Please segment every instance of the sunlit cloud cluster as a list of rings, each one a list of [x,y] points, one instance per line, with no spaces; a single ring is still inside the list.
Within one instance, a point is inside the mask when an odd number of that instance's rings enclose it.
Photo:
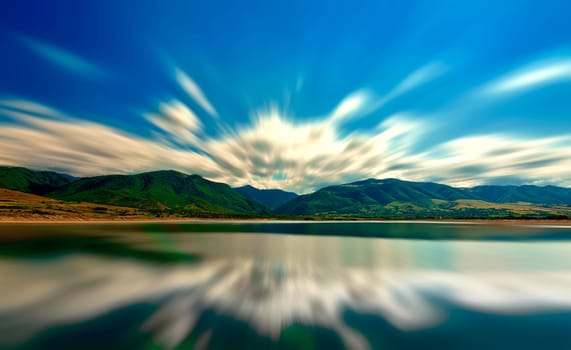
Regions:
[[[319,116],[297,115],[277,103],[251,110],[249,122],[230,127],[195,80],[178,67],[171,68],[172,78],[194,103],[193,107],[175,98],[158,103],[155,109],[141,115],[142,125],[147,125],[152,136],[145,137],[77,116],[70,116],[49,106],[22,98],[5,98],[0,101],[0,115],[4,117],[0,129],[0,164],[64,171],[79,176],[119,173],[125,174],[163,169],[172,169],[200,175],[235,186],[248,184],[263,188],[279,188],[305,194],[323,186],[369,178],[393,177],[417,181],[433,181],[462,186],[499,182],[571,185],[571,141],[568,135],[533,137],[515,133],[473,134],[458,135],[436,144],[429,139],[444,125],[435,124],[420,111],[405,110],[384,114],[384,108],[388,103],[446,74],[451,68],[440,62],[430,62],[411,72],[383,95],[367,87],[350,92],[326,113]],[[508,93],[542,86],[548,83],[571,78],[571,61],[567,59],[536,61],[472,90],[483,102],[489,102]],[[42,57],[79,74],[92,76],[101,70],[95,65],[53,45],[22,37],[21,42]],[[358,118],[377,119],[376,125],[366,130],[346,131],[345,124]],[[215,118],[221,130],[218,136],[206,133],[201,115]],[[426,114],[437,115],[437,110]]]
[[[407,143],[411,142],[408,132],[417,132],[413,122],[408,122],[395,116],[382,123],[371,136],[355,133],[343,137],[334,120],[328,119],[316,122],[294,123],[283,117],[275,110],[270,110],[257,118],[253,125],[239,131],[234,135],[208,142],[205,149],[223,168],[232,170],[227,175],[230,182],[243,184],[252,183],[268,188],[281,186],[301,192],[305,192],[307,187],[312,188],[331,183],[341,182],[370,176],[387,166],[407,148]]]

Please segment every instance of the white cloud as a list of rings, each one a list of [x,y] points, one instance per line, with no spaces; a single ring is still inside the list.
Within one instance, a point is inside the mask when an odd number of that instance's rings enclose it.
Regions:
[[[407,93],[443,75],[448,69],[443,63],[437,62],[432,62],[419,68],[411,73],[406,77],[395,87],[379,99],[370,102],[368,112],[370,113],[379,109],[391,101],[406,93]]]
[[[329,117],[332,122],[339,122],[345,119],[358,116],[360,114],[364,113],[369,103],[372,99],[372,95],[369,91],[365,90],[360,90],[351,94],[341,101]]]
[[[87,77],[98,78],[107,75],[99,66],[76,54],[64,49],[47,43],[40,40],[19,35],[18,38],[21,43],[29,49],[54,64],[62,68]]]
[[[13,98],[0,98],[0,107],[2,107],[18,111],[22,111],[26,113],[34,114],[39,115],[54,115],[63,116],[62,112],[55,109],[38,103],[33,101],[21,99]]]
[[[400,82],[389,94],[390,98],[394,98],[412,90],[435,79],[440,76],[447,71],[447,67],[443,63],[437,62],[432,62],[421,67],[413,72]]]
[[[0,164],[15,165],[46,169],[62,169],[78,176],[85,176],[115,173],[133,173],[152,170],[169,169],[202,174],[209,176],[220,173],[220,167],[207,156],[183,150],[155,141],[149,140],[103,125],[83,120],[66,118],[58,114],[41,116],[37,116],[26,112],[0,108],[0,113],[15,120],[16,124],[5,124],[0,127]]]
[[[330,119],[319,121],[300,123],[295,123],[275,109],[259,112],[252,125],[239,130],[235,134],[207,142],[203,149],[227,171],[219,180],[235,184],[252,184],[264,188],[285,188],[300,193],[304,193],[326,184],[336,183],[378,175],[396,159],[401,157],[423,131],[418,122],[414,122],[398,116],[391,117],[369,134],[356,133],[342,136],[337,124]],[[284,175],[276,178],[276,174]]]
[[[145,116],[151,123],[171,136],[177,141],[184,144],[196,144],[198,140],[196,134],[201,131],[202,125],[199,119],[193,111],[180,101],[174,100],[173,101],[161,103],[159,106],[159,114],[150,113]]]
[[[509,135],[492,134],[486,135],[461,137],[437,146],[423,153],[414,156],[407,160],[409,166],[400,175],[417,180],[430,178],[456,186],[471,186],[493,182],[499,179],[508,178],[512,181],[519,181],[532,184],[558,184],[566,186],[571,186],[569,178],[571,166],[571,136],[566,136],[531,139]]]
[[[176,79],[180,85],[193,100],[207,112],[214,117],[218,116],[217,112],[202,91],[198,84],[180,69],[175,69],[175,73]]]
[[[510,73],[494,82],[484,88],[483,92],[491,95],[516,92],[534,88],[551,83],[564,80],[571,80],[571,57],[564,59],[551,59],[533,63],[522,68],[514,72]]]

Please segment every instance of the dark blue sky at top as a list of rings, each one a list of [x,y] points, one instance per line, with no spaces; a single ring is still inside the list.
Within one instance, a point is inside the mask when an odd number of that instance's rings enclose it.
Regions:
[[[151,110],[159,99],[169,96],[183,97],[168,72],[169,62],[181,68],[196,80],[228,124],[247,122],[251,110],[273,102],[300,118],[325,115],[350,91],[365,87],[381,94],[389,90],[408,74],[424,64],[435,60],[442,61],[451,67],[450,73],[430,86],[397,99],[381,113],[350,124],[352,128],[366,127],[379,121],[393,109],[435,110],[452,101],[460,92],[543,54],[570,46],[571,32],[569,20],[571,5],[565,1],[519,1],[508,1],[170,1],[166,2],[150,1],[19,1],[5,2],[0,13],[0,93],[12,96],[23,96],[76,113],[113,124],[137,129],[141,111]],[[564,102],[569,88],[555,85],[546,93],[533,93],[523,98],[510,99],[478,115],[481,122],[495,124],[499,118],[520,118],[535,128],[538,121],[569,125],[569,104]],[[37,56],[18,41],[20,35],[40,40],[74,53],[103,68],[108,75],[96,80],[75,75]],[[298,78],[303,82],[301,88],[296,92]]]
[[[0,13],[0,97],[26,99],[57,108],[69,114],[147,137],[151,136],[149,123],[142,115],[155,111],[162,100],[175,99],[182,101],[198,114],[208,135],[216,138],[222,131],[249,124],[255,110],[273,105],[298,122],[327,116],[347,95],[364,88],[380,98],[421,67],[436,61],[447,69],[442,75],[391,100],[381,108],[344,123],[340,132],[347,134],[372,128],[394,113],[411,111],[441,126],[428,142],[442,142],[455,136],[473,133],[514,132],[530,137],[557,135],[571,127],[570,79],[555,79],[536,88],[516,92],[490,102],[464,98],[480,88],[535,62],[571,57],[571,1],[458,1],[450,0],[428,1],[143,1],[4,1]],[[47,59],[25,44],[30,41],[38,42],[64,50],[98,67],[97,74],[79,74]],[[211,118],[181,88],[173,77],[174,68],[180,68],[197,83],[217,111],[220,119]]]

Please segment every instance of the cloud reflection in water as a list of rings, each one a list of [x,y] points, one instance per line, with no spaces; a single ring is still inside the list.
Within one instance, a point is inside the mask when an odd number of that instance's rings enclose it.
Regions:
[[[392,240],[363,238],[210,233],[206,234],[171,234],[170,238],[181,250],[200,254],[205,258],[197,263],[174,263],[162,264],[122,257],[82,253],[63,255],[45,260],[31,260],[7,258],[0,259],[0,346],[22,344],[51,327],[72,324],[100,317],[120,308],[139,303],[151,303],[155,309],[150,316],[140,320],[140,334],[149,335],[157,345],[170,349],[176,348],[190,336],[202,316],[210,310],[249,325],[258,335],[278,341],[287,327],[298,324],[332,330],[340,337],[345,347],[352,349],[368,349],[372,347],[361,331],[348,324],[344,318],[345,310],[377,315],[404,332],[436,327],[447,318],[447,310],[435,298],[463,308],[491,314],[525,315],[544,311],[571,310],[571,262],[565,261],[571,251],[571,244],[563,242],[551,243]],[[144,250],[160,249],[148,236],[124,235],[113,239]],[[207,330],[200,337],[203,346],[208,347],[212,330]]]

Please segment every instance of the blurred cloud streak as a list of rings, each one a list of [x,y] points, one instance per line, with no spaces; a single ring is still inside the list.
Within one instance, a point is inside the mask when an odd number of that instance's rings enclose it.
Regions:
[[[220,172],[219,167],[208,157],[178,149],[168,145],[136,136],[105,125],[78,119],[73,119],[59,114],[35,115],[34,111],[11,110],[5,103],[0,109],[0,113],[13,119],[17,123],[0,127],[0,162],[4,164],[49,169],[64,169],[78,176],[90,176],[113,173],[129,173],[145,171],[152,169],[174,169],[182,171],[204,172],[205,176],[211,176]],[[49,107],[35,109],[35,111],[52,111]],[[23,107],[22,103],[10,104]]]
[[[565,58],[563,59],[550,59],[532,63],[500,78],[484,88],[483,92],[490,95],[514,93],[536,88],[551,83],[562,81],[571,81],[571,58]]]
[[[218,113],[204,94],[198,84],[183,71],[177,68],[175,70],[175,76],[182,89],[202,108],[212,116],[214,117],[218,117]]]
[[[164,102],[159,105],[160,114],[150,113],[145,116],[147,120],[182,144],[197,144],[198,140],[196,134],[201,131],[202,127],[201,121],[191,109],[180,101],[175,100],[168,102]]]
[[[437,78],[441,76],[448,71],[448,67],[441,62],[432,62],[421,67],[413,72],[401,81],[389,94],[390,98],[393,98],[412,90]]]
[[[80,75],[91,78],[98,78],[105,77],[107,74],[101,67],[78,55],[67,50],[34,38],[34,39],[25,36],[19,35],[17,37],[20,43],[21,43],[30,50],[59,67]]]
[[[344,99],[342,100],[329,117],[329,120],[334,123],[342,121],[349,118],[357,116],[363,113],[367,106],[370,102],[372,98],[372,94],[366,90],[361,90],[352,93]]]

